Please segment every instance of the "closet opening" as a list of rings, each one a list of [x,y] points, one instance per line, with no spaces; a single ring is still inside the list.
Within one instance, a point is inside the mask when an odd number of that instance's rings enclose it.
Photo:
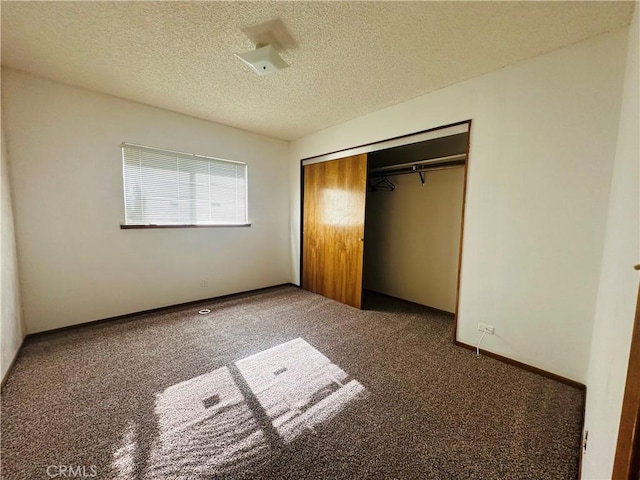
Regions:
[[[458,307],[460,266],[462,257],[463,222],[471,120],[301,160],[301,287],[357,308],[376,309],[375,302],[368,301],[385,295],[456,315]]]
[[[469,146],[469,130],[464,132],[372,152],[368,154],[367,171],[367,189],[364,234],[363,295],[362,309],[374,308],[371,300],[377,293],[390,296],[454,315],[457,311],[466,171]]]

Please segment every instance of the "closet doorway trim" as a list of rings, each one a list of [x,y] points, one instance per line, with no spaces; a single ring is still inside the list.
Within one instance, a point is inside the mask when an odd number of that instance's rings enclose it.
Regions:
[[[307,158],[301,161],[302,166],[333,160],[345,157],[368,153],[391,148],[420,142],[469,132],[470,120],[466,120],[455,124],[436,128],[380,141],[347,149]]]

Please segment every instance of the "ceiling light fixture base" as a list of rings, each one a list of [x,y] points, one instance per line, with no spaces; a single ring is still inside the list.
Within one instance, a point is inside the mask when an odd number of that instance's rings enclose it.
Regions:
[[[262,45],[258,44],[254,50],[236,55],[239,58],[258,75],[266,75],[290,66],[282,59],[271,45]]]

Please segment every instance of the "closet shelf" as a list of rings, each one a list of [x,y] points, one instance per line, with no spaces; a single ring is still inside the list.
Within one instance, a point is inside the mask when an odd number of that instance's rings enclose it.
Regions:
[[[467,153],[462,154],[458,154],[412,162],[386,166],[375,168],[369,170],[369,176],[375,177],[406,174],[413,173],[419,173],[425,170],[433,170],[457,167],[465,164]]]

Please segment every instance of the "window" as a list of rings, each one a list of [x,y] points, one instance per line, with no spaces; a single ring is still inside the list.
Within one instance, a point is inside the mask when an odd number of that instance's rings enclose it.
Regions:
[[[244,163],[123,143],[122,148],[125,206],[125,226],[175,226],[248,225],[247,216],[247,165]]]

